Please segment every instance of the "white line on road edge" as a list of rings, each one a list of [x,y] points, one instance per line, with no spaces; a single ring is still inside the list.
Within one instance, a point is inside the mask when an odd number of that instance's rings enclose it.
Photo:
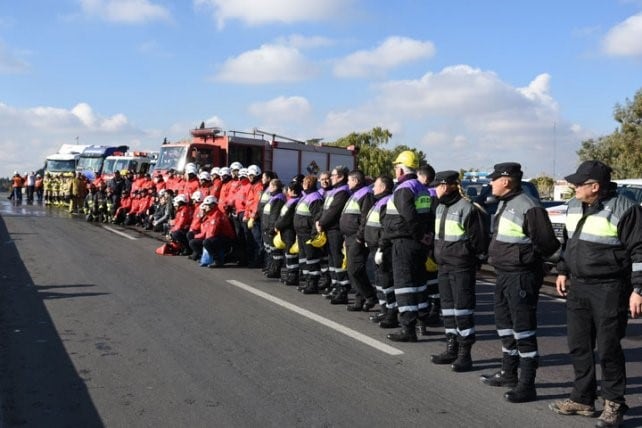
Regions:
[[[266,293],[241,282],[236,280],[227,280],[228,283],[285,308],[337,331],[365,344],[390,355],[401,355],[405,352],[374,339],[373,339],[354,330],[321,316]]]
[[[101,226],[105,229],[111,232],[124,237],[131,240],[136,240],[137,238],[129,235],[107,226]]]

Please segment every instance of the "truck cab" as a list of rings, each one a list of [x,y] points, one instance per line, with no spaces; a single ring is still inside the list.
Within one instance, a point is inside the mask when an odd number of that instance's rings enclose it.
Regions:
[[[105,158],[102,176],[103,180],[107,181],[113,177],[115,171],[119,171],[124,176],[128,171],[132,171],[136,174],[141,173],[147,173],[151,171],[153,163],[157,156],[157,152],[137,151],[132,152],[127,152],[123,153],[119,152]]]
[[[103,173],[105,159],[109,156],[117,152],[125,153],[129,147],[125,145],[116,146],[90,145],[80,155],[76,170],[83,173],[83,174],[89,181],[93,181]]]

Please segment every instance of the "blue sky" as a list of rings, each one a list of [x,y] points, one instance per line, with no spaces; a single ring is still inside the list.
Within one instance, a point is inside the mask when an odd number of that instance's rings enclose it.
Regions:
[[[436,170],[467,168],[490,169],[495,162],[520,161],[529,177],[544,173],[561,177],[577,166],[576,152],[582,140],[611,133],[617,126],[612,117],[613,106],[632,98],[642,86],[642,0],[521,2],[517,1],[345,0],[4,0],[0,4],[0,177],[35,169],[63,143],[127,144],[136,149],[158,149],[164,137],[175,140],[189,137],[189,130],[202,122],[234,131],[258,128],[299,139],[322,138],[327,141],[380,126],[392,131],[391,145],[404,144],[422,149]]]

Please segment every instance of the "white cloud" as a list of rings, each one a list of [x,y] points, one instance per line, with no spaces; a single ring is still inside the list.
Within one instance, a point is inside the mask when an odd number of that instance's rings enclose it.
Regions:
[[[90,16],[94,16],[111,22],[126,23],[131,24],[159,20],[170,20],[171,16],[168,10],[163,6],[153,3],[148,0],[79,0],[82,9],[84,13]]]
[[[236,19],[253,26],[274,22],[287,23],[331,20],[343,15],[349,11],[352,0],[308,0],[304,1],[296,0],[194,0],[194,6],[211,8],[219,29],[223,29],[225,21]]]
[[[614,56],[626,56],[637,57],[642,56],[642,13],[638,13],[617,24],[608,31],[602,42],[603,49],[606,54]]]
[[[24,171],[37,169],[41,167],[46,156],[57,151],[62,143],[75,143],[75,138],[79,137],[80,144],[111,144],[115,142],[129,145],[133,148],[139,146],[142,140],[150,140],[149,148],[157,148],[160,144],[158,137],[147,132],[133,127],[126,116],[120,112],[110,116],[98,115],[88,103],[79,103],[70,109],[47,106],[40,106],[23,109],[0,103],[0,128],[4,130],[0,138],[0,145],[3,149],[0,153],[0,176],[5,177],[15,170]],[[181,135],[186,133],[184,128]]]
[[[355,52],[340,60],[335,64],[334,71],[335,75],[341,77],[366,77],[372,75],[380,75],[386,71],[399,66],[403,64],[425,58],[432,57],[435,53],[435,48],[433,42],[416,40],[404,37],[398,37],[389,37],[378,46],[371,50],[363,50]]]
[[[355,131],[366,131],[377,125],[389,129],[393,135],[391,145],[405,144],[423,150],[436,169],[489,168],[500,161],[517,161],[523,163],[527,175],[536,175],[543,172],[560,175],[574,168],[580,141],[588,136],[586,132],[560,117],[558,106],[550,92],[551,77],[545,73],[538,75],[524,87],[515,87],[504,81],[494,72],[481,70],[465,65],[444,68],[437,73],[428,73],[416,80],[392,81],[376,86],[374,96],[362,105],[343,111],[334,111],[327,114],[325,122],[319,131],[328,141]]]
[[[289,97],[281,96],[268,101],[252,103],[249,107],[250,114],[258,118],[261,123],[260,128],[278,129],[293,122],[301,123],[309,119],[312,109],[310,104],[306,98],[298,96]]]
[[[13,52],[10,51],[4,43],[0,40],[0,74],[14,74],[23,73],[29,70],[29,64],[26,62]]]
[[[316,74],[316,66],[309,61],[295,48],[277,45],[263,45],[258,49],[245,52],[234,58],[227,59],[215,77],[218,80],[240,83],[261,84],[276,82],[291,82],[304,80]]]

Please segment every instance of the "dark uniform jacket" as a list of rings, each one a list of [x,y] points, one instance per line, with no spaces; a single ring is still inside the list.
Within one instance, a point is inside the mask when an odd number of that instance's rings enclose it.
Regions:
[[[490,265],[500,270],[512,272],[530,271],[535,268],[541,268],[544,259],[552,255],[559,248],[560,244],[554,233],[547,213],[540,203],[525,193],[519,188],[500,198],[497,213],[494,219],[494,225],[493,234],[488,252]]]
[[[371,187],[363,186],[358,189],[353,190],[351,195],[344,207],[340,220],[340,231],[347,237],[355,235],[360,242],[364,240],[363,236],[365,223],[367,214],[374,203],[374,197]]]
[[[339,229],[339,222],[343,208],[345,204],[350,196],[350,191],[345,181],[341,181],[325,194],[325,199],[323,209],[323,213],[318,221],[324,231]]]
[[[315,190],[311,190],[300,199],[296,207],[293,222],[294,228],[297,234],[307,239],[308,239],[316,232],[315,225],[316,222],[320,217],[323,211],[323,199],[319,192]]]

